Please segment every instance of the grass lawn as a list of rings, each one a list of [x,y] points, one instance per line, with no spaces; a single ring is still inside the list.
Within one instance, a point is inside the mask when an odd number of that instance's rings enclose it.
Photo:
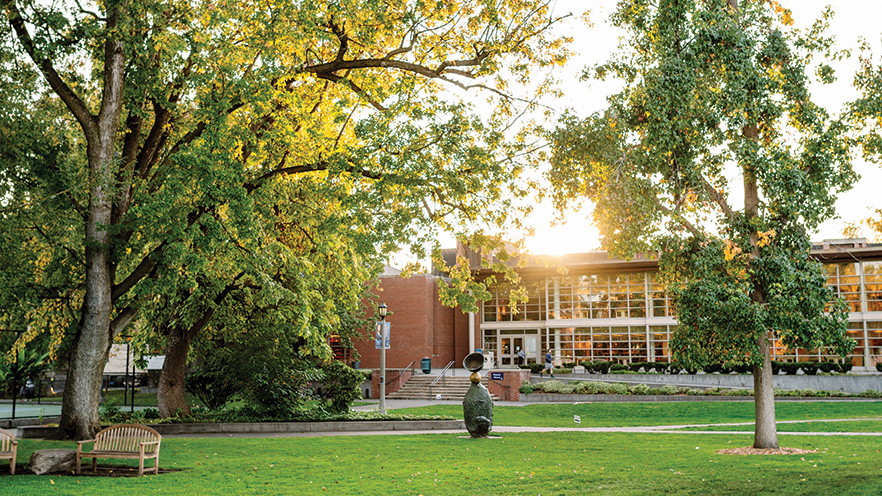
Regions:
[[[882,420],[864,420],[862,421],[811,422],[789,423],[778,423],[777,426],[779,433],[788,432],[882,432]],[[754,424],[748,425],[738,425],[726,426],[722,425],[703,427],[688,427],[681,430],[694,431],[754,431]]]
[[[182,471],[139,478],[106,478],[47,475],[0,476],[0,494],[173,494],[419,495],[646,495],[758,495],[762,494],[859,496],[882,494],[882,461],[878,438],[781,436],[782,446],[819,450],[817,454],[777,456],[736,456],[716,454],[719,449],[750,445],[750,436],[730,435],[590,433],[585,432],[505,434],[501,439],[470,439],[451,434],[433,434],[402,436],[353,436],[302,438],[164,438],[160,466]],[[66,446],[73,443],[21,440],[20,458],[26,461],[33,449]]]
[[[581,416],[581,427],[636,426],[754,422],[754,402],[710,402],[581,403],[577,404],[533,404],[525,406],[498,406],[494,408],[494,425],[514,426],[574,427],[573,415]],[[882,402],[777,402],[776,407],[776,420],[856,419],[861,418],[882,419]],[[404,413],[438,415],[448,415],[462,418],[462,406],[446,404],[419,408],[397,409],[395,413]]]
[[[48,494],[71,495],[115,494],[228,495],[251,494],[290,495],[583,495],[812,495],[861,496],[882,494],[882,455],[878,436],[804,436],[782,433],[779,442],[784,447],[818,450],[815,454],[772,456],[737,456],[717,454],[720,449],[750,446],[752,433],[736,434],[555,432],[502,434],[496,439],[474,439],[455,434],[289,438],[163,438],[160,467],[178,472],[138,478],[116,478],[50,475],[0,476],[0,494]],[[582,426],[623,426],[752,421],[752,403],[698,402],[694,403],[613,403],[537,405],[494,408],[494,417],[499,425],[573,426],[572,414],[582,415]],[[778,403],[778,420],[841,418],[875,418],[852,424],[848,429],[879,427],[880,403],[816,403]],[[74,442],[20,440],[19,465],[23,468],[33,450],[55,447],[73,448]],[[442,405],[425,409],[408,409],[395,412],[461,415],[456,405]],[[125,461],[111,460],[104,462],[122,465]],[[8,472],[0,461],[0,475]]]

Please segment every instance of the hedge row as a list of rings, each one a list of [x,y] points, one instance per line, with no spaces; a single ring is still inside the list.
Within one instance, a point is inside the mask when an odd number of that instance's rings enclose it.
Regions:
[[[753,389],[727,389],[718,387],[703,389],[666,385],[656,388],[641,384],[630,385],[621,383],[611,383],[596,381],[574,381],[566,383],[554,380],[534,384],[524,381],[520,388],[520,393],[527,394],[535,392],[566,394],[604,394],[627,395],[697,395],[720,396],[753,396]],[[774,389],[775,397],[855,397],[878,398],[882,397],[882,391],[870,390],[855,394],[838,391],[819,391],[808,389],[796,389],[792,390]]]
[[[689,374],[695,374],[700,370],[687,368],[675,362],[635,362],[628,365],[615,363],[607,361],[566,362],[558,371],[568,373],[577,365],[583,366],[587,373],[597,373],[601,374],[616,373],[651,373],[661,373],[678,374],[684,371]],[[853,363],[821,362],[782,362],[772,361],[773,374],[783,373],[789,375],[795,375],[801,370],[806,375],[816,375],[818,371],[826,373],[848,373],[853,367]],[[708,374],[715,373],[727,374],[734,373],[751,373],[751,366],[746,364],[725,365],[721,364],[713,364],[704,367],[703,371]],[[519,366],[524,369],[530,369],[532,373],[537,374],[543,370],[544,364],[527,364]],[[877,370],[882,371],[882,364],[877,364]]]

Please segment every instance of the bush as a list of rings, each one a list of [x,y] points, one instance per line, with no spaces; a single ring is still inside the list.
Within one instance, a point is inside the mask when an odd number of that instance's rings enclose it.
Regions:
[[[824,373],[830,373],[835,372],[839,370],[838,364],[831,362],[820,362],[816,364],[817,370]]]
[[[532,374],[538,374],[544,369],[544,365],[539,363],[534,363],[530,364],[526,364],[518,366],[522,369],[528,369],[530,370]]]
[[[787,375],[796,375],[801,365],[797,362],[787,362],[782,364],[782,368]]]
[[[628,393],[635,395],[647,395],[652,394],[651,389],[648,385],[642,384],[636,384],[628,387]]]
[[[518,391],[522,394],[530,394],[534,392],[534,388],[532,384],[528,381],[523,381]]]
[[[235,382],[227,371],[220,369],[214,369],[212,370],[201,370],[188,374],[185,380],[185,390],[199,398],[205,406],[212,410],[219,410],[239,391]]]
[[[847,373],[852,370],[853,366],[853,363],[849,362],[844,362],[846,363],[841,363],[840,366],[842,373]]]
[[[560,393],[562,388],[564,387],[564,383],[556,380],[547,381],[538,383],[534,385],[534,390],[550,393]]]
[[[617,363],[612,363],[609,369],[610,372],[615,373],[629,370],[629,369],[628,365]]]
[[[639,372],[642,368],[645,372],[649,372],[652,368],[650,362],[634,362],[629,365],[629,369],[633,372]]]
[[[254,414],[275,417],[285,417],[300,409],[306,401],[312,398],[312,391],[309,384],[311,380],[317,380],[321,378],[314,366],[305,362],[299,362],[295,364],[286,363],[282,361],[266,360],[255,364],[247,381],[243,386],[242,394]]]
[[[816,375],[818,368],[816,362],[799,362],[799,367],[805,374],[810,375]]]
[[[576,362],[566,362],[568,363],[563,363],[562,366],[564,368],[571,369],[576,366]]]
[[[364,379],[364,375],[360,372],[348,366],[337,360],[334,360],[322,366],[322,371],[324,375],[323,383],[326,397],[329,401],[331,411],[336,412],[345,412],[349,410],[349,405],[353,402],[362,398],[360,386]]]
[[[772,360],[774,361],[771,361],[773,375],[778,375],[783,369],[783,362],[776,361]]]
[[[876,367],[877,371],[878,371],[882,372],[882,362],[878,362],[880,363],[876,363]]]

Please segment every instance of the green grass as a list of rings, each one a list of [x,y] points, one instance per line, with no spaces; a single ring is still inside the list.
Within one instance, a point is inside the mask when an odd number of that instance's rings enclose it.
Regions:
[[[566,433],[508,433],[497,439],[470,439],[451,434],[293,438],[164,438],[160,466],[182,471],[139,478],[103,478],[49,475],[0,477],[0,492],[7,494],[140,494],[399,495],[614,495],[763,495],[767,494],[861,496],[882,493],[882,461],[877,438],[782,436],[782,446],[819,450],[818,454],[779,456],[736,456],[716,454],[719,449],[750,445],[750,436],[670,434]],[[73,443],[21,440],[20,455],[25,461],[33,449],[66,446]]]
[[[179,471],[140,478],[116,478],[50,475],[0,476],[0,494],[43,494],[76,495],[111,494],[231,495],[235,494],[302,495],[538,495],[593,495],[610,496],[653,495],[816,495],[859,496],[882,494],[882,457],[877,436],[803,436],[783,433],[792,426],[803,425],[819,431],[838,424],[850,431],[882,429],[878,402],[778,403],[778,420],[869,418],[859,422],[814,422],[806,424],[780,424],[780,445],[786,447],[819,450],[814,454],[777,456],[737,456],[717,454],[720,449],[752,445],[751,426],[742,434],[546,432],[497,434],[497,439],[470,439],[464,433],[391,436],[337,436],[302,438],[163,438],[160,467]],[[494,408],[496,425],[573,426],[572,414],[582,415],[582,426],[619,426],[741,422],[753,420],[752,403],[712,402],[676,403],[611,403],[536,405]],[[20,440],[19,466],[23,471],[32,450],[58,447],[73,448],[74,442]],[[459,405],[441,405],[426,408],[395,410],[400,413],[462,416]],[[130,461],[102,460],[106,463],[131,465]],[[0,462],[0,475],[7,472]]]
[[[777,426],[779,432],[882,432],[882,420],[865,420],[861,421],[814,422],[786,423],[779,423]],[[681,430],[694,431],[745,431],[752,432],[754,429],[754,424],[748,425],[718,425],[703,427],[690,427],[684,428]]]
[[[494,424],[509,426],[574,427],[573,415],[581,416],[581,427],[640,426],[754,422],[754,402],[701,401],[696,402],[544,404],[534,404],[523,406],[494,406]],[[879,418],[882,414],[882,403],[878,402],[777,402],[776,407],[776,420],[801,420]],[[449,404],[395,410],[396,413],[439,415],[450,415],[462,419],[462,406]]]

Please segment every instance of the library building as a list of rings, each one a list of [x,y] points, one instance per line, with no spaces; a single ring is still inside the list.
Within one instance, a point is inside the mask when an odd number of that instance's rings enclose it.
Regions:
[[[516,368],[520,360],[536,364],[544,360],[544,350],[550,349],[556,364],[594,360],[603,360],[626,364],[634,362],[666,362],[671,360],[668,342],[677,325],[669,296],[657,278],[657,260],[637,258],[627,261],[610,258],[604,251],[564,255],[557,263],[569,269],[564,277],[556,269],[534,259],[519,271],[530,296],[513,311],[506,286],[500,285],[491,289],[492,297],[474,314],[444,307],[438,303],[437,284],[441,274],[401,278],[392,268],[382,277],[378,297],[388,305],[391,335],[387,359],[388,367],[408,368],[429,357],[433,367],[459,367],[464,356],[473,351],[480,351],[493,368]],[[870,244],[864,239],[826,240],[813,246],[811,255],[824,264],[828,275],[828,285],[851,307],[847,334],[857,343],[848,357],[855,371],[875,371],[875,364],[882,361],[882,244]],[[828,356],[817,350],[787,349],[779,342],[772,342],[773,360],[785,362],[837,360],[838,356]],[[357,343],[362,367],[378,366],[378,354],[373,341]],[[465,248],[446,250],[445,256],[452,262]],[[467,254],[476,266],[477,254]]]

